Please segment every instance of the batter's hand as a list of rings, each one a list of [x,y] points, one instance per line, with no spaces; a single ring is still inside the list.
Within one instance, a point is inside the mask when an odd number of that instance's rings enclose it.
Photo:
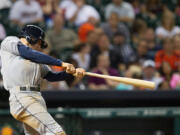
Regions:
[[[63,61],[62,66],[64,69],[65,67],[65,71],[70,74],[75,74],[76,73],[76,69],[75,68],[72,64],[64,62]]]
[[[82,68],[76,68],[76,73],[74,74],[73,75],[78,78],[80,78],[84,77],[85,74],[85,70]]]

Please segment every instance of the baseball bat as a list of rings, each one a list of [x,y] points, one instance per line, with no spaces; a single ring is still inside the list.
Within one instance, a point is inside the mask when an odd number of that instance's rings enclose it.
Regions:
[[[125,77],[121,77],[106,75],[96,74],[98,73],[85,72],[85,75],[90,76],[96,77],[100,78],[107,79],[115,81],[126,84],[132,85],[134,86],[146,88],[153,89],[155,88],[155,83],[153,82],[142,80],[138,79],[134,79]]]

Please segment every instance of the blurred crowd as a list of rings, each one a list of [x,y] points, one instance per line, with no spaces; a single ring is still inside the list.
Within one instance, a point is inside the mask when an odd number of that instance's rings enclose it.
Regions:
[[[180,89],[180,4],[180,0],[0,0],[0,40],[2,40],[9,35],[18,35],[20,29],[26,24],[35,24],[41,26],[46,32],[46,40],[49,45],[48,49],[44,50],[44,53],[71,63],[77,67],[81,67],[91,72],[108,75],[120,76],[141,79],[155,82],[157,91],[158,90]],[[103,89],[130,90],[138,89],[139,90],[145,90],[142,88],[137,88],[132,86],[119,83],[108,80],[92,77],[85,77],[83,80],[78,78],[69,78],[65,81],[61,82],[51,83],[44,82],[42,87],[45,89],[70,89],[70,88],[99,90]],[[52,66],[52,70],[57,71],[62,71],[62,67]]]

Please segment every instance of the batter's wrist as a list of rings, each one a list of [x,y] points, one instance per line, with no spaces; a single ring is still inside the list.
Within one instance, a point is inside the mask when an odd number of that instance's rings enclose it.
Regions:
[[[61,62],[61,66],[65,68],[67,67],[67,63],[63,62]]]

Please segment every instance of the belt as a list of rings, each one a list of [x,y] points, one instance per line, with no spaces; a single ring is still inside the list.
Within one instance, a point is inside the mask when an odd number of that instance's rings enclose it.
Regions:
[[[40,91],[40,87],[20,87],[20,91],[35,91],[39,92]]]

